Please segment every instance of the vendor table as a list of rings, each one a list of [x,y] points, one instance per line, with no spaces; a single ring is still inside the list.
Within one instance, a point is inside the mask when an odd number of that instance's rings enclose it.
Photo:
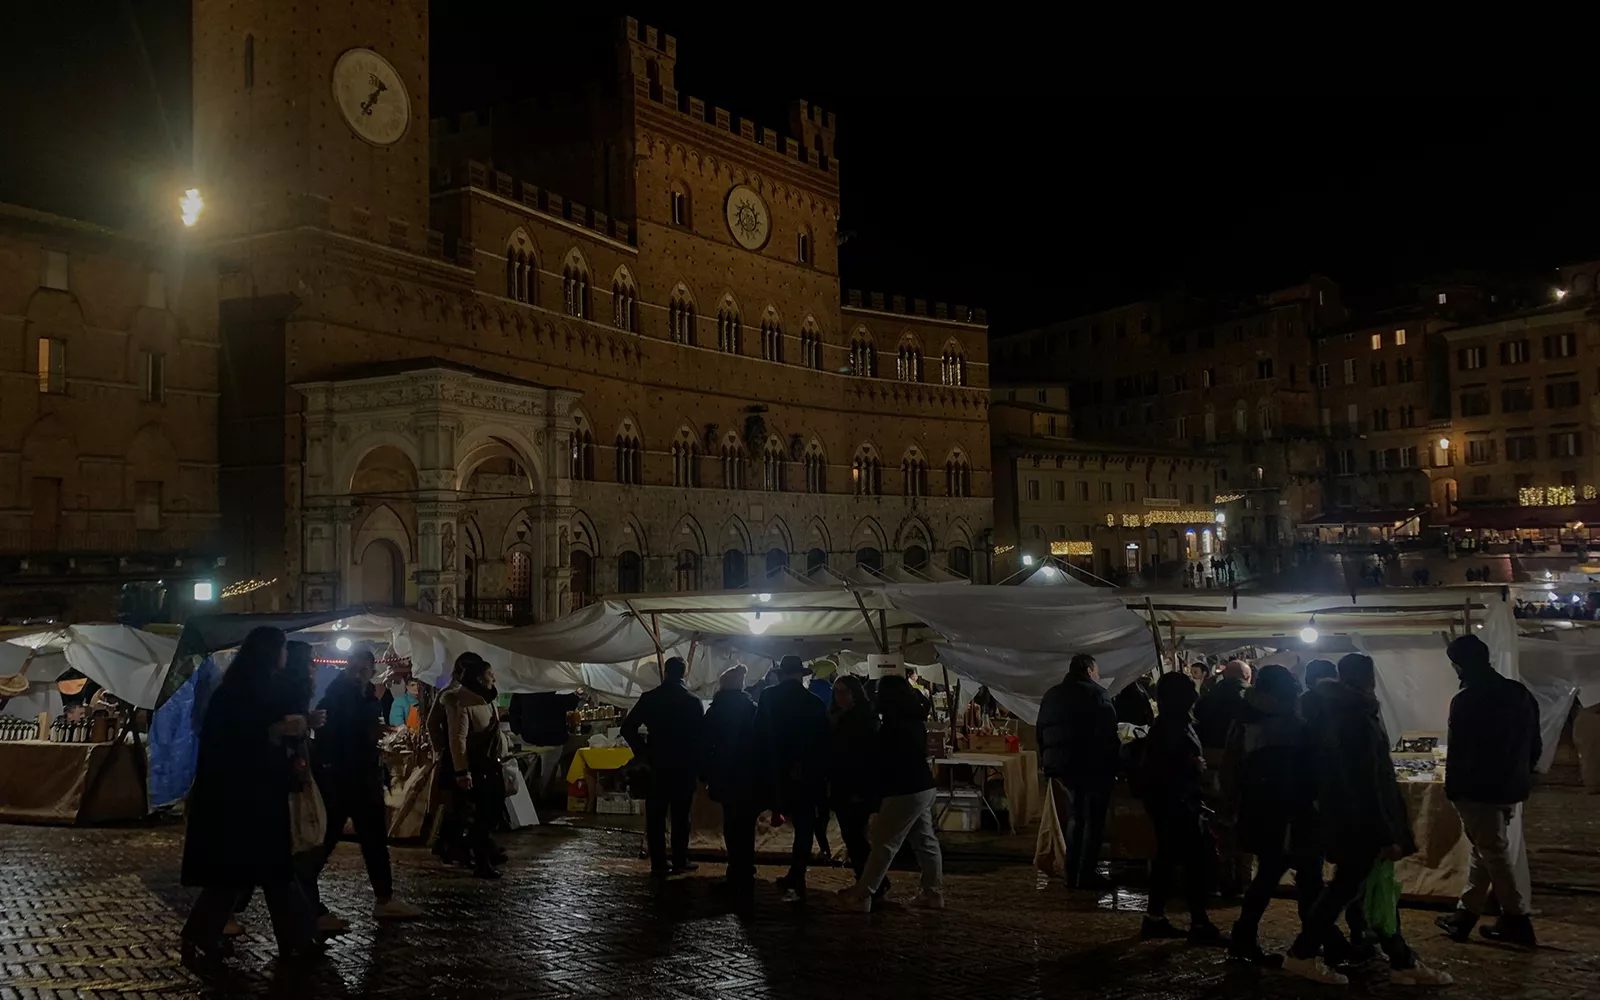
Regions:
[[[567,780],[569,784],[585,779],[591,772],[619,770],[633,760],[633,751],[627,747],[607,748],[596,748],[584,747],[576,752],[567,772]],[[577,811],[575,806],[578,801],[583,801],[582,811],[594,812],[597,791],[595,781],[586,781],[586,800],[569,800],[569,811]]]
[[[0,742],[0,821],[58,824],[84,824],[144,818],[148,814],[145,747],[136,743],[65,743],[31,740]]]
[[[1009,824],[1012,832],[1017,832],[1038,818],[1042,800],[1038,789],[1037,756],[1036,751],[1022,751],[1017,753],[992,754],[974,753],[957,753],[941,758],[930,759],[936,773],[942,768],[946,770],[952,795],[935,822],[940,821],[954,799],[954,777],[952,769],[956,766],[970,766],[975,772],[974,784],[983,805],[999,823],[998,815],[988,799],[985,787],[992,772],[999,771],[1008,808]]]

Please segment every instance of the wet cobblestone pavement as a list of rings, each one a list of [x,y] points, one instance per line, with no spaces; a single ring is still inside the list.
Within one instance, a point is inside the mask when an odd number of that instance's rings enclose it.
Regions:
[[[510,998],[597,997],[1026,997],[1282,997],[1340,993],[1274,972],[1233,966],[1218,952],[1136,940],[1142,897],[1128,891],[1098,901],[1043,884],[1025,863],[950,858],[947,911],[933,912],[890,906],[870,915],[840,913],[816,892],[808,905],[786,906],[767,885],[748,914],[730,913],[710,888],[721,866],[707,863],[696,876],[652,887],[633,835],[545,828],[501,837],[512,856],[503,881],[488,884],[438,867],[424,850],[400,847],[394,854],[401,893],[429,911],[422,920],[379,926],[370,918],[371,897],[355,844],[342,845],[324,880],[325,899],[354,924],[320,962],[306,968],[279,964],[260,903],[247,915],[248,932],[227,971],[200,979],[179,964],[177,937],[191,894],[176,884],[181,828],[98,830],[0,826],[0,996],[224,996]],[[1600,797],[1554,788],[1537,794],[1528,816],[1542,949],[1530,954],[1488,944],[1454,945],[1436,934],[1429,910],[1406,909],[1408,937],[1427,961],[1457,977],[1449,996],[1566,1000],[1595,993],[1600,966]],[[1385,968],[1378,963],[1355,974],[1349,993],[1394,996],[1417,990],[1387,984]],[[1279,899],[1268,915],[1263,936],[1281,946],[1292,932],[1292,906]],[[816,873],[817,889],[843,886],[844,874],[836,869]]]

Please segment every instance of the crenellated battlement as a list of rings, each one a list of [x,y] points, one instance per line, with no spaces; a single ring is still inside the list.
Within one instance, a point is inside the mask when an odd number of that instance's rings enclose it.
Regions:
[[[598,234],[634,246],[637,232],[629,221],[613,218],[601,211],[514,177],[475,160],[467,160],[454,165],[434,168],[432,178],[432,190],[436,192],[468,187],[484,191],[517,203],[530,211],[590,229]]]
[[[791,101],[787,134],[678,91],[675,86],[676,38],[629,17],[623,19],[621,44],[625,55],[625,74],[632,84],[636,99],[671,110],[707,128],[735,135],[784,158],[811,166],[836,178],[838,163],[835,153],[836,118],[832,113],[803,100]]]
[[[920,317],[975,326],[987,326],[986,308],[928,301],[920,298],[907,299],[904,295],[889,295],[879,292],[866,292],[856,289],[846,289],[843,294],[842,303],[843,308]]]

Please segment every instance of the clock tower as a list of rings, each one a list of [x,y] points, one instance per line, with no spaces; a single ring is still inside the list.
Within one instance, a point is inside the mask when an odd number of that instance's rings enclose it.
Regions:
[[[236,240],[308,226],[356,234],[391,246],[421,250],[428,224],[428,0],[319,0],[313,3],[282,0],[193,0],[194,170],[206,200],[205,234],[213,240]]]

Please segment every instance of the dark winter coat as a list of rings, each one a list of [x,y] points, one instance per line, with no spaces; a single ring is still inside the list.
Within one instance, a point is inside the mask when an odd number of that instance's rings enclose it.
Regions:
[[[1461,690],[1453,697],[1450,708],[1446,776],[1446,795],[1452,801],[1460,799],[1502,805],[1524,802],[1531,793],[1533,774],[1542,752],[1538,704],[1525,686],[1486,667],[1463,670]]]
[[[1229,731],[1234,721],[1239,718],[1244,706],[1243,697],[1247,689],[1244,682],[1236,678],[1222,677],[1199,700],[1194,709],[1196,731],[1204,747],[1220,749],[1226,746]]]
[[[700,700],[688,690],[682,680],[671,680],[643,694],[622,722],[622,735],[639,759],[657,772],[685,771],[696,774],[703,760],[703,710]],[[641,726],[647,730],[647,734],[640,734]]]
[[[1066,782],[1099,781],[1109,785],[1114,779],[1119,766],[1120,746],[1117,734],[1117,714],[1110,697],[1101,685],[1084,675],[1070,674],[1063,682],[1049,689],[1042,698],[1037,721],[1037,730],[1041,767],[1048,776]]]
[[[1391,845],[1399,845],[1406,854],[1416,852],[1407,809],[1390,757],[1391,743],[1380,715],[1375,695],[1340,682],[1318,683],[1320,707],[1308,730],[1318,781],[1317,804],[1322,842],[1333,861],[1345,855],[1356,856]]]
[[[1203,750],[1190,719],[1172,714],[1160,714],[1144,740],[1140,764],[1139,792],[1151,817],[1158,822],[1170,817],[1198,818],[1202,811],[1202,776],[1204,772]]]
[[[1311,852],[1317,843],[1316,782],[1306,729],[1295,704],[1285,704],[1263,691],[1252,690],[1246,694],[1244,710],[1230,734],[1223,772],[1223,786],[1234,820],[1239,849],[1247,853],[1269,856],[1283,851]]]
[[[880,725],[872,707],[864,704],[857,704],[832,719],[829,774],[830,802],[860,805],[874,803],[878,799],[875,765]]]
[[[742,691],[723,690],[716,694],[705,717],[703,731],[704,764],[701,773],[712,799],[722,804],[752,801],[755,795],[755,771],[754,724],[757,706],[747,693]]]
[[[281,720],[282,701],[270,691],[224,680],[211,698],[200,734],[196,773],[186,807],[187,826],[180,880],[187,886],[239,889],[288,882],[292,877],[289,799],[291,772],[285,747],[268,733],[271,726]]]
[[[934,781],[928,761],[926,723],[930,710],[929,702],[914,690],[907,688],[898,694],[884,694],[879,707],[882,721],[878,731],[877,790],[882,797],[912,795],[934,787]]]
[[[325,724],[316,734],[316,762],[321,776],[342,782],[364,782],[381,783],[382,775],[378,742],[381,733],[380,702],[371,684],[361,682],[349,674],[341,674],[329,686],[318,706],[328,714]]]
[[[812,807],[825,795],[830,735],[826,706],[797,679],[781,682],[767,689],[759,699],[755,724],[757,755],[757,803],[789,812]]]

